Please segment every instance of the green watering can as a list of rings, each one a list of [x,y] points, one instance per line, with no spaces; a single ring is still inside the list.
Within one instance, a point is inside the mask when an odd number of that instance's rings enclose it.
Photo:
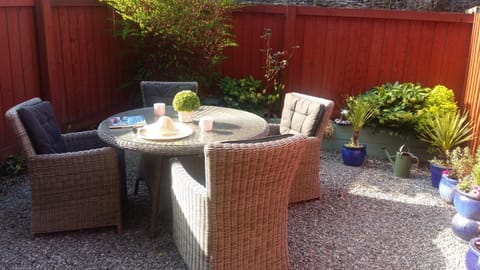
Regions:
[[[393,156],[390,156],[390,155],[385,147],[384,149],[390,162],[392,163],[394,175],[398,177],[405,178],[409,178],[410,176],[410,172],[411,166],[414,162],[418,167],[419,160],[416,156],[409,152],[408,153],[408,149],[405,144],[400,147],[400,148],[395,157],[395,161],[392,160]]]

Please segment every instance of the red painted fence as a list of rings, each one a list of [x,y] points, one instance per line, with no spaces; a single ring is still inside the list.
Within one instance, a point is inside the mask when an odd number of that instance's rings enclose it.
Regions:
[[[478,20],[467,14],[439,13],[284,6],[255,6],[246,8],[234,13],[234,27],[239,47],[228,49],[227,53],[229,58],[222,66],[225,75],[238,76],[253,75],[260,79],[262,72],[261,35],[264,28],[272,28],[272,43],[274,50],[288,49],[295,45],[300,45],[290,62],[285,80],[288,92],[293,90],[341,101],[345,95],[360,93],[385,82],[406,81],[419,82],[426,87],[441,83],[455,90],[458,101],[470,109],[475,124],[480,115],[478,71],[480,48],[478,41]],[[128,106],[128,93],[120,87],[127,77],[126,70],[130,63],[123,53],[123,42],[112,35],[115,28],[111,10],[95,0],[0,0],[0,105],[3,115],[8,108],[21,101],[36,96],[52,101],[63,130],[83,128],[93,125],[109,115]],[[15,141],[4,119],[0,124],[0,159],[16,150]],[[480,130],[477,124],[475,133],[480,135]]]

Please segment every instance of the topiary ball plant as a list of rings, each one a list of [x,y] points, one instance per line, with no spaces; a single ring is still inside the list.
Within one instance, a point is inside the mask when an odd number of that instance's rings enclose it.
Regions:
[[[174,96],[174,98],[172,104],[175,111],[180,112],[189,112],[198,110],[200,107],[200,100],[198,96],[194,91],[190,90],[184,90],[179,92]]]

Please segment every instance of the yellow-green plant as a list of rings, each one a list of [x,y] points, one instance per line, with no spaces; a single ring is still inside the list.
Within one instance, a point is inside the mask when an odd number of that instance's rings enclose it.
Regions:
[[[369,120],[376,112],[376,108],[364,100],[359,98],[356,98],[351,96],[346,99],[347,108],[348,112],[346,114],[346,118],[351,124],[353,128],[353,134],[350,143],[346,145],[353,147],[361,147],[359,140],[360,129],[364,126],[365,122]]]
[[[419,127],[419,139],[427,143],[431,146],[433,152],[437,152],[439,156],[440,160],[446,160],[446,151],[454,148],[454,147],[470,141],[473,137],[472,132],[472,126],[468,118],[467,112],[462,112],[458,110],[454,110],[444,113],[434,112],[427,117],[424,122],[421,123]]]

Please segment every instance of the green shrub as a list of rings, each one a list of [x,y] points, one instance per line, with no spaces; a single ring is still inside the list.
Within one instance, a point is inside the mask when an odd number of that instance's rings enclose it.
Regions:
[[[365,125],[376,128],[387,128],[401,133],[403,132],[406,134],[415,129],[417,123],[416,118],[417,111],[423,108],[430,89],[422,87],[419,83],[401,83],[395,82],[394,84],[388,83],[375,87],[364,94],[360,95],[360,98],[373,106],[377,108],[377,112]]]
[[[121,27],[120,35],[125,39],[133,39],[130,43],[136,47],[137,66],[138,72],[136,79],[138,80],[162,78],[164,80],[197,80],[203,89],[210,86],[219,76],[214,67],[224,59],[224,48],[236,45],[229,20],[232,9],[237,7],[236,0],[220,0],[216,1],[194,0],[106,0],[99,0],[111,6],[124,20],[118,23]]]
[[[273,98],[266,94],[266,90],[262,88],[262,81],[257,80],[250,76],[238,79],[229,77],[228,76],[223,78],[219,81],[219,88],[228,107],[245,110],[262,116],[267,112],[266,104]]]
[[[431,90],[425,100],[424,105],[422,109],[418,110],[417,115],[417,128],[422,125],[434,114],[443,115],[449,112],[459,110],[455,100],[454,92],[446,87],[442,85],[437,85]]]

